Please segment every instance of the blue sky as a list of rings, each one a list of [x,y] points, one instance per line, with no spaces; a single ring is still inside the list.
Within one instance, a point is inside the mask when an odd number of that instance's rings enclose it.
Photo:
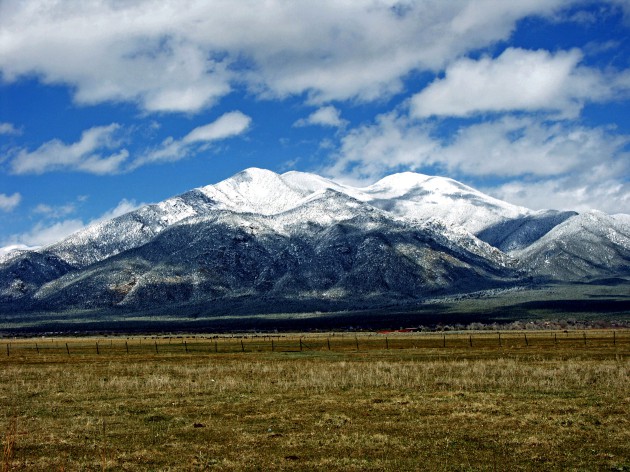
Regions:
[[[392,173],[406,170],[451,177],[512,203],[534,208],[596,209],[610,213],[630,213],[630,0],[530,0],[280,1],[74,1],[2,0],[0,4],[0,247],[33,247],[49,244],[86,225],[201,186],[216,183],[247,167],[314,172],[348,183],[366,185]]]

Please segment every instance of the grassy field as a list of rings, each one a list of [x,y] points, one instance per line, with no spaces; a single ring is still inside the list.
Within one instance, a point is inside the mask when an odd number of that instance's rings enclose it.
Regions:
[[[0,432],[3,442],[2,470],[295,470],[392,470],[486,470],[490,471],[593,470],[630,471],[630,331],[583,331],[476,333],[361,333],[226,337],[213,336],[142,338],[44,338],[0,341]]]

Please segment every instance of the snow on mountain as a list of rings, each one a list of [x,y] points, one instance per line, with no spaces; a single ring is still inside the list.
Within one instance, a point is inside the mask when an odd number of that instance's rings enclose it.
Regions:
[[[514,271],[504,265],[501,258],[493,258],[492,248],[480,242],[487,252],[474,244],[472,250],[447,238],[434,227],[419,227],[334,190],[317,191],[302,205],[274,215],[248,214],[223,209],[189,219],[166,229],[146,244],[93,265],[78,273],[72,272],[43,285],[35,295],[36,301],[53,309],[110,306],[144,309],[170,303],[200,303],[213,299],[213,304],[242,298],[262,310],[268,298],[318,299],[354,301],[408,299],[438,293],[501,286],[513,278]]]
[[[267,170],[251,168],[244,171],[222,182],[199,189],[206,195],[220,204],[220,208],[268,215],[279,213],[301,205],[305,198],[329,188],[401,217],[423,220],[439,218],[447,224],[460,226],[474,234],[499,222],[534,213],[530,210],[500,201],[450,179],[407,172],[391,175],[367,187],[358,188],[340,184],[313,174],[293,171],[279,175]]]
[[[237,299],[258,309],[267,309],[279,300],[343,300],[348,306],[378,300],[412,299],[439,293],[457,293],[513,284],[530,276],[563,280],[581,280],[610,275],[626,276],[630,271],[630,216],[531,210],[502,202],[453,180],[406,172],[392,175],[364,188],[347,186],[313,174],[292,171],[281,175],[253,167],[214,185],[206,186],[88,227],[47,248],[14,253],[0,262],[0,303],[17,310],[125,307],[144,310],[174,304],[218,304]]]
[[[397,217],[420,223],[442,221],[444,230],[458,231],[463,230],[504,251],[519,249],[530,244],[573,213],[559,215],[555,212],[535,212],[497,200],[451,179],[429,176],[407,172],[391,175],[368,187],[358,188],[340,184],[313,174],[292,171],[281,175],[267,170],[251,168],[221,182],[194,190],[153,205],[149,205],[111,220],[94,224],[41,251],[53,254],[78,269],[137,246],[144,244],[168,227],[221,210],[262,215],[274,215],[298,208],[328,191],[334,191],[370,205]],[[343,212],[341,208],[323,208],[309,219],[314,221],[320,218],[322,223],[338,217],[334,213]],[[303,218],[307,216],[302,214],[295,217]]]
[[[340,184],[313,174],[293,171],[280,175],[267,170],[250,168],[216,184],[203,187],[153,205],[149,205],[117,218],[92,225],[45,249],[46,253],[53,254],[74,268],[81,268],[146,243],[168,227],[206,216],[220,210],[270,216],[293,210],[292,217],[305,222],[324,224],[350,217],[354,201],[363,202],[390,215],[407,220],[411,224],[440,226],[443,238],[466,243],[471,247],[482,247],[482,243],[465,232],[476,235],[482,240],[505,252],[522,248],[530,244],[573,213],[536,212],[500,201],[450,179],[407,172],[391,175],[368,187],[358,188]],[[316,207],[308,203],[331,191],[350,197],[341,205]],[[275,227],[275,231],[289,231]],[[305,214],[307,207],[312,214]]]
[[[627,226],[630,226],[630,214],[613,214],[615,215],[611,215],[614,219],[623,224]]]
[[[37,248],[32,248],[30,249],[24,245],[11,245],[0,248],[0,264],[11,260],[17,257],[26,251],[31,250]]]
[[[520,266],[527,269],[530,274],[562,280],[575,280],[606,276],[614,276],[630,273],[630,226],[615,218],[597,211],[590,211],[570,218],[553,228],[545,235],[528,247],[512,254],[520,260]]]
[[[302,222],[302,226],[308,224],[328,224],[351,217],[351,211],[358,206],[358,202],[364,202],[390,215],[405,219],[428,230],[432,227],[439,227],[440,239],[445,243],[456,241],[467,246],[471,251],[500,259],[506,264],[506,257],[471,235],[465,225],[454,224],[453,219],[479,227],[496,222],[498,218],[506,219],[510,215],[521,215],[531,211],[501,202],[449,179],[431,177],[409,172],[391,175],[368,187],[358,188],[340,184],[313,174],[293,171],[280,175],[262,169],[248,169],[225,181],[202,189],[207,196],[221,201],[221,207],[235,211],[272,215],[287,212],[286,218],[277,220],[291,227],[295,220]],[[485,202],[486,207],[492,205],[505,211],[499,216],[499,210],[492,211],[494,218],[486,217],[484,222],[472,218],[464,219],[462,215],[479,215],[485,205],[479,202]],[[473,195],[477,200],[478,212],[474,213],[465,202],[464,191],[468,195]],[[426,204],[426,195],[430,195],[433,203],[440,201],[444,204],[440,212]],[[330,193],[348,196],[343,201],[326,199]],[[455,205],[451,202],[458,197],[461,204]],[[287,232],[286,228],[275,227],[276,231]]]
[[[430,218],[439,218],[448,225],[458,225],[475,234],[499,222],[529,214],[530,210],[500,201],[464,185],[451,179],[439,177],[433,177],[408,172],[389,176],[362,190],[369,198],[370,203],[385,210],[401,216],[424,220]]]
[[[207,186],[200,189],[207,197],[218,204],[217,208],[246,213],[253,213],[266,215],[278,213],[293,207],[309,193],[290,188],[278,174],[267,170],[251,168],[237,174],[230,178],[216,184]]]
[[[197,189],[179,196],[171,198],[157,204],[144,206],[139,209],[110,220],[93,224],[61,241],[46,248],[46,252],[54,254],[75,267],[80,268],[140,245],[149,241],[166,228],[190,217],[205,213],[215,206]]]
[[[509,254],[529,246],[555,227],[578,213],[569,211],[541,210],[540,211],[532,212],[510,219],[503,219],[477,233],[476,236],[489,244]]]

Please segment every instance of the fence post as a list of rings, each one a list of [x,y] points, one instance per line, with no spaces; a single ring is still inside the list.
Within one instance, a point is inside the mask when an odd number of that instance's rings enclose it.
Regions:
[[[216,339],[214,343],[215,347],[215,353],[218,353],[218,345]]]
[[[447,347],[446,346],[446,337],[444,333],[443,335],[443,348]]]
[[[616,345],[616,333],[617,332],[613,331],[613,345]]]
[[[303,350],[302,342],[302,338],[300,336],[299,341],[300,352],[301,351]]]
[[[498,336],[499,345],[501,348],[502,344],[501,339],[501,334],[499,331]]]
[[[99,349],[98,340],[96,343],[96,351],[97,355],[101,354],[99,353]]]
[[[275,351],[274,342],[272,338],[271,341],[271,347],[273,353]]]
[[[469,335],[469,344],[471,348],[473,344],[472,343],[472,335]]]
[[[39,355],[39,350],[37,342],[36,344],[36,350]]]
[[[327,343],[328,349],[330,352],[331,348],[330,341],[330,337],[327,338]]]
[[[526,346],[530,346],[529,345],[526,333],[524,335]]]
[[[125,340],[126,353],[129,354],[128,342],[126,341]]]
[[[157,339],[154,343],[155,347],[155,351],[157,355],[158,353]]]
[[[389,350],[389,347],[387,335],[385,339],[386,343],[386,350]]]
[[[557,344],[557,333],[554,333],[554,343]]]
[[[68,343],[65,343],[66,348],[68,356],[69,355],[70,355]]]
[[[10,356],[10,346],[8,342],[6,346],[7,352],[7,356]]]
[[[245,352],[243,340],[241,339],[240,343],[241,343],[242,352]]]

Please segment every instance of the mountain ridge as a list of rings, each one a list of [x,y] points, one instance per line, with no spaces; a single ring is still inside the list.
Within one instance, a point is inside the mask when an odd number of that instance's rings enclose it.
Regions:
[[[88,227],[44,249],[19,252],[0,262],[0,311],[127,310],[165,309],[190,304],[205,306],[208,313],[225,301],[240,299],[253,311],[269,311],[269,305],[287,299],[297,307],[301,300],[321,300],[361,307],[403,300],[420,302],[430,297],[548,281],[585,281],[599,277],[624,277],[630,275],[630,226],[624,216],[549,210],[535,211],[502,202],[454,180],[407,172],[388,176],[369,186],[357,189],[313,174],[293,171],[282,174],[251,167],[219,183],[202,187]]]

